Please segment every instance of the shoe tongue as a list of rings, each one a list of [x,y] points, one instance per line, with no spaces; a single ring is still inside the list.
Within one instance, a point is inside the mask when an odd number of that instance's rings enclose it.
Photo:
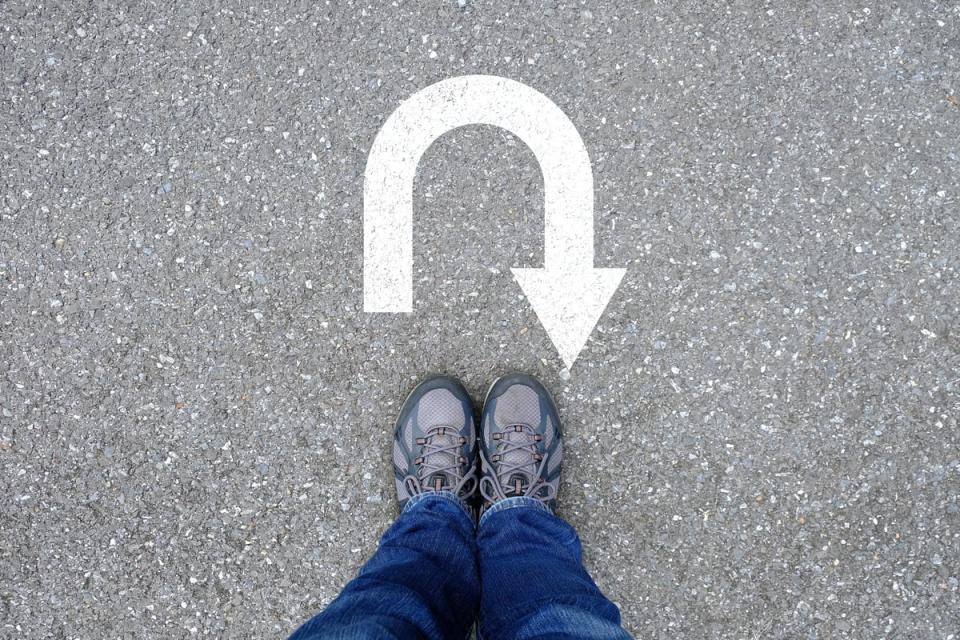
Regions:
[[[448,474],[442,473],[435,473],[437,474],[432,474],[427,478],[426,487],[432,490],[441,490],[448,489],[452,486],[451,479]]]
[[[449,468],[455,466],[457,461],[457,454],[455,449],[449,451],[429,453],[425,455],[425,463],[431,468]],[[455,484],[453,475],[448,472],[436,472],[428,475],[426,479],[426,486],[431,489],[451,488]],[[459,436],[449,428],[444,430],[444,434],[436,433],[430,438],[433,446],[451,446],[459,441]]]
[[[531,483],[531,479],[522,473],[513,473],[509,478],[507,483],[503,484],[503,490],[508,496],[521,495],[524,493]]]
[[[537,464],[533,456],[533,445],[532,438],[528,432],[510,429],[505,431],[501,442],[519,445],[525,445],[526,449],[509,451],[501,455],[501,465],[512,467],[520,465],[513,469],[508,480],[508,486],[504,486],[504,490],[509,491],[516,488],[519,479],[524,487],[532,482],[537,471]]]

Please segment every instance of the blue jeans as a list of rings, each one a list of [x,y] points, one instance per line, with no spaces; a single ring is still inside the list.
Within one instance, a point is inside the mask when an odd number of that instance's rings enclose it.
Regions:
[[[504,499],[485,512],[477,528],[465,507],[451,493],[422,493],[409,501],[397,521],[383,534],[378,551],[327,608],[299,628],[289,640],[420,639],[460,640],[468,636],[474,621],[478,619],[478,637],[493,640],[630,639],[621,627],[619,610],[604,597],[582,565],[580,542],[575,530],[536,499],[520,497]]]

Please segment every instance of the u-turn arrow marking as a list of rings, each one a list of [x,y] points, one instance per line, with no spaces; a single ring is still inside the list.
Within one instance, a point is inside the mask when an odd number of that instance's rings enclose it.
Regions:
[[[366,166],[364,184],[364,311],[369,312],[412,312],[412,230],[414,177],[421,157],[435,140],[450,130],[473,124],[486,124],[506,129],[521,139],[535,155],[543,175],[545,204],[545,264],[543,268],[512,268],[513,273],[568,368],[572,366],[625,273],[625,269],[594,268],[593,176],[588,153],[576,128],[559,107],[542,94],[522,83],[496,76],[470,75],[446,79],[414,93],[391,114],[373,142]]]

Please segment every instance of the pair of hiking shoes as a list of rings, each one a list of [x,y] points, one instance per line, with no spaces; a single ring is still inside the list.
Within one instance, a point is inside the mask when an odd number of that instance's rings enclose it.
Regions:
[[[445,376],[432,377],[419,384],[404,402],[397,420],[393,454],[396,487],[401,508],[414,496],[427,492],[448,492],[454,494],[466,505],[484,510],[503,499],[520,496],[538,499],[554,510],[561,470],[562,446],[558,412],[550,395],[540,382],[528,375],[517,374],[502,377],[493,383],[487,393],[480,416],[480,430],[477,434],[473,404],[467,391],[458,379]]]

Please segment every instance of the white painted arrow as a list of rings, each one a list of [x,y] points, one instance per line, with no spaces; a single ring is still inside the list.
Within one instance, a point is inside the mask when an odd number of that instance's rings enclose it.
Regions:
[[[625,269],[594,268],[593,179],[589,156],[576,127],[550,99],[524,84],[496,76],[470,75],[446,79],[416,92],[391,114],[373,142],[366,166],[364,188],[364,310],[368,312],[412,312],[412,225],[414,180],[420,157],[438,137],[453,129],[470,124],[494,125],[512,132],[528,146],[539,162],[544,183],[545,209],[545,268],[512,268],[512,272],[568,368],[572,366],[625,273]]]

